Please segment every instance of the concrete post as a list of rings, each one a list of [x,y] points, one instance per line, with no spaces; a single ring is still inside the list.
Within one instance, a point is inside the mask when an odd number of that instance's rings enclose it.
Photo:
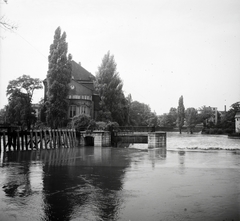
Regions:
[[[153,148],[166,147],[166,132],[150,132],[152,133],[148,133],[148,148]]]

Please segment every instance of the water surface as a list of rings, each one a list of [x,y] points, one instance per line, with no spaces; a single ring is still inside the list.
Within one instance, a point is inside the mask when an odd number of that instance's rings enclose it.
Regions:
[[[167,149],[154,149],[148,150],[146,144],[140,144],[130,145],[131,148],[112,148],[84,147],[78,148],[35,151],[27,151],[16,153],[1,154],[0,169],[0,220],[44,220],[133,220],[236,220],[240,220],[240,140],[229,139],[225,136],[206,136],[198,134],[192,136],[187,134],[167,133]]]

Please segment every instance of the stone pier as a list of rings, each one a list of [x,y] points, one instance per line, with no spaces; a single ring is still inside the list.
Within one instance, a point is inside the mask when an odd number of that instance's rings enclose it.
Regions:
[[[81,134],[80,138],[80,145],[83,146],[87,146],[104,147],[110,147],[111,145],[111,133],[108,131],[93,131],[90,133],[83,131],[79,133]],[[88,139],[91,138],[93,139]]]
[[[152,133],[148,133],[148,148],[155,148],[166,147],[166,132],[150,132]]]

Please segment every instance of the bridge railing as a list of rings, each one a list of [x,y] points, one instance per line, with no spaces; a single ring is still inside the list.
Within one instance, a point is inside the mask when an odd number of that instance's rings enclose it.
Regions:
[[[116,130],[114,131],[123,132],[130,132],[128,133],[133,132],[155,132],[155,127],[143,126],[120,126],[112,129]]]

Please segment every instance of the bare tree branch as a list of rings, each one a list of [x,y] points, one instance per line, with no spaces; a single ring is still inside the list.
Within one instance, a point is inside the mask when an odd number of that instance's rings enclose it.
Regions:
[[[17,25],[14,24],[6,19],[5,16],[1,16],[3,17],[0,17],[0,27],[1,27],[6,30],[12,31],[17,29]],[[9,0],[3,0],[7,5],[8,1]]]
[[[4,16],[3,15],[0,19],[0,26],[6,30],[16,30],[17,28],[18,27],[14,24],[6,20]]]

